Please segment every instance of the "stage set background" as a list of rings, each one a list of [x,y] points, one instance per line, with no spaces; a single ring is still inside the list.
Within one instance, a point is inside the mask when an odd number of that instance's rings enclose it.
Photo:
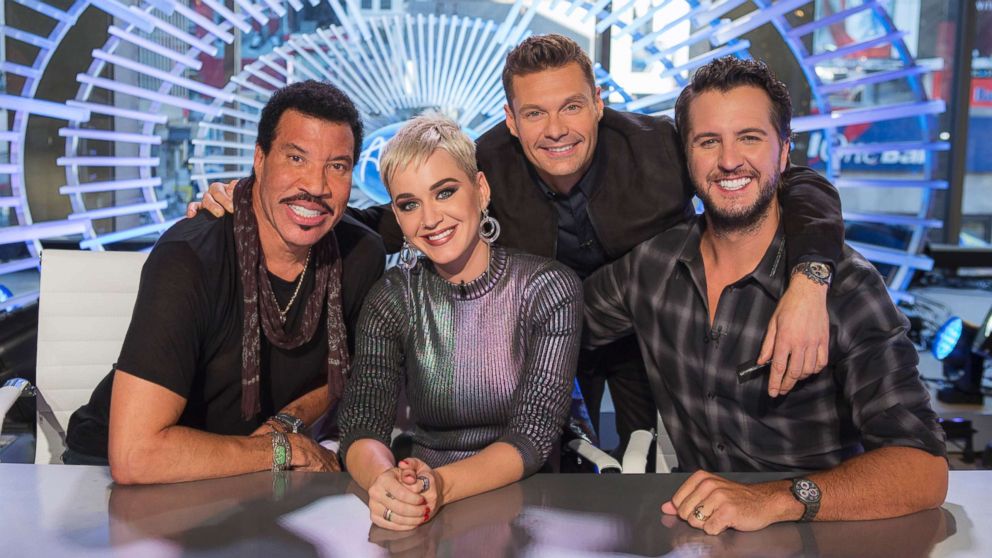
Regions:
[[[897,301],[913,298],[905,291],[915,270],[930,270],[933,262],[920,252],[926,239],[980,244],[992,241],[992,157],[983,156],[992,137],[992,1],[862,0],[635,0],[431,1],[409,0],[2,0],[2,74],[0,141],[0,311],[36,301],[38,256],[42,246],[75,246],[90,250],[147,249],[211,181],[245,176],[250,165],[259,110],[273,90],[292,81],[311,78],[334,82],[354,97],[370,130],[355,175],[352,204],[363,205],[386,200],[376,167],[379,149],[406,119],[429,107],[452,115],[475,136],[501,121],[504,99],[498,75],[507,50],[532,33],[560,32],[575,38],[592,53],[606,102],[617,109],[667,115],[692,69],[724,54],[765,59],[790,87],[794,97],[796,141],[792,160],[817,167],[841,189],[850,240],[882,270]],[[966,132],[956,125],[955,114],[961,29],[971,32],[971,81]],[[954,189],[951,139],[967,139],[964,188]],[[950,238],[944,225],[949,215],[954,220]]]

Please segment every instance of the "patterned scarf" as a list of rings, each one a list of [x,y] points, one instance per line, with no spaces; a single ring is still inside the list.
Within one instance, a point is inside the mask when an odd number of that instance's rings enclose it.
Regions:
[[[255,180],[251,177],[242,180],[235,189],[234,234],[237,252],[237,259],[244,295],[242,350],[242,418],[247,421],[260,412],[260,326],[271,344],[282,349],[294,349],[309,341],[316,331],[322,310],[321,305],[326,303],[328,348],[326,368],[330,401],[335,401],[341,396],[349,363],[341,301],[341,258],[333,229],[313,246],[311,257],[316,267],[315,287],[306,301],[302,321],[297,331],[285,331],[266,267],[260,243],[257,219],[252,206],[252,193]]]

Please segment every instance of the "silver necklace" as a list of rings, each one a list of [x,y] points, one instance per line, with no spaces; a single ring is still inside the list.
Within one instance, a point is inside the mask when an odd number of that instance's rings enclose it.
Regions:
[[[278,300],[276,300],[277,309],[279,312],[281,321],[285,323],[286,316],[294,303],[299,293],[306,273],[308,268],[312,248],[308,248],[307,254],[303,270],[300,275],[293,293],[285,308],[286,309],[279,309]]]

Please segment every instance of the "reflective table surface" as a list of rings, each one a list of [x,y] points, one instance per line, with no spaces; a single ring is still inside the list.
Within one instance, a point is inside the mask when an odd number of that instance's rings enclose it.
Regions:
[[[0,555],[24,557],[73,556],[435,556],[747,556],[764,557],[813,556],[992,556],[992,471],[952,471],[947,501],[942,508],[891,520],[802,524],[778,524],[756,533],[729,532],[711,537],[672,517],[662,517],[660,503],[671,496],[687,475],[536,475],[517,484],[447,506],[432,522],[409,533],[395,533],[372,527],[362,492],[347,474],[261,473],[224,479],[168,485],[130,487],[114,486],[105,467],[0,464]],[[728,476],[746,482],[782,477],[750,474]]]

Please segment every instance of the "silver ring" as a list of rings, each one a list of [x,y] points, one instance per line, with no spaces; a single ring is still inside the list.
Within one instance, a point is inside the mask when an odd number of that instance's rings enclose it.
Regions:
[[[708,519],[709,516],[703,514],[702,510],[703,506],[699,505],[693,510],[693,517],[699,521],[704,522]]]
[[[421,475],[417,477],[421,481],[422,485],[422,489],[421,491],[422,493],[428,491],[430,487],[430,480],[427,476]]]
[[[384,512],[383,516],[386,521],[391,521],[391,517],[393,513],[393,511],[387,507]]]

